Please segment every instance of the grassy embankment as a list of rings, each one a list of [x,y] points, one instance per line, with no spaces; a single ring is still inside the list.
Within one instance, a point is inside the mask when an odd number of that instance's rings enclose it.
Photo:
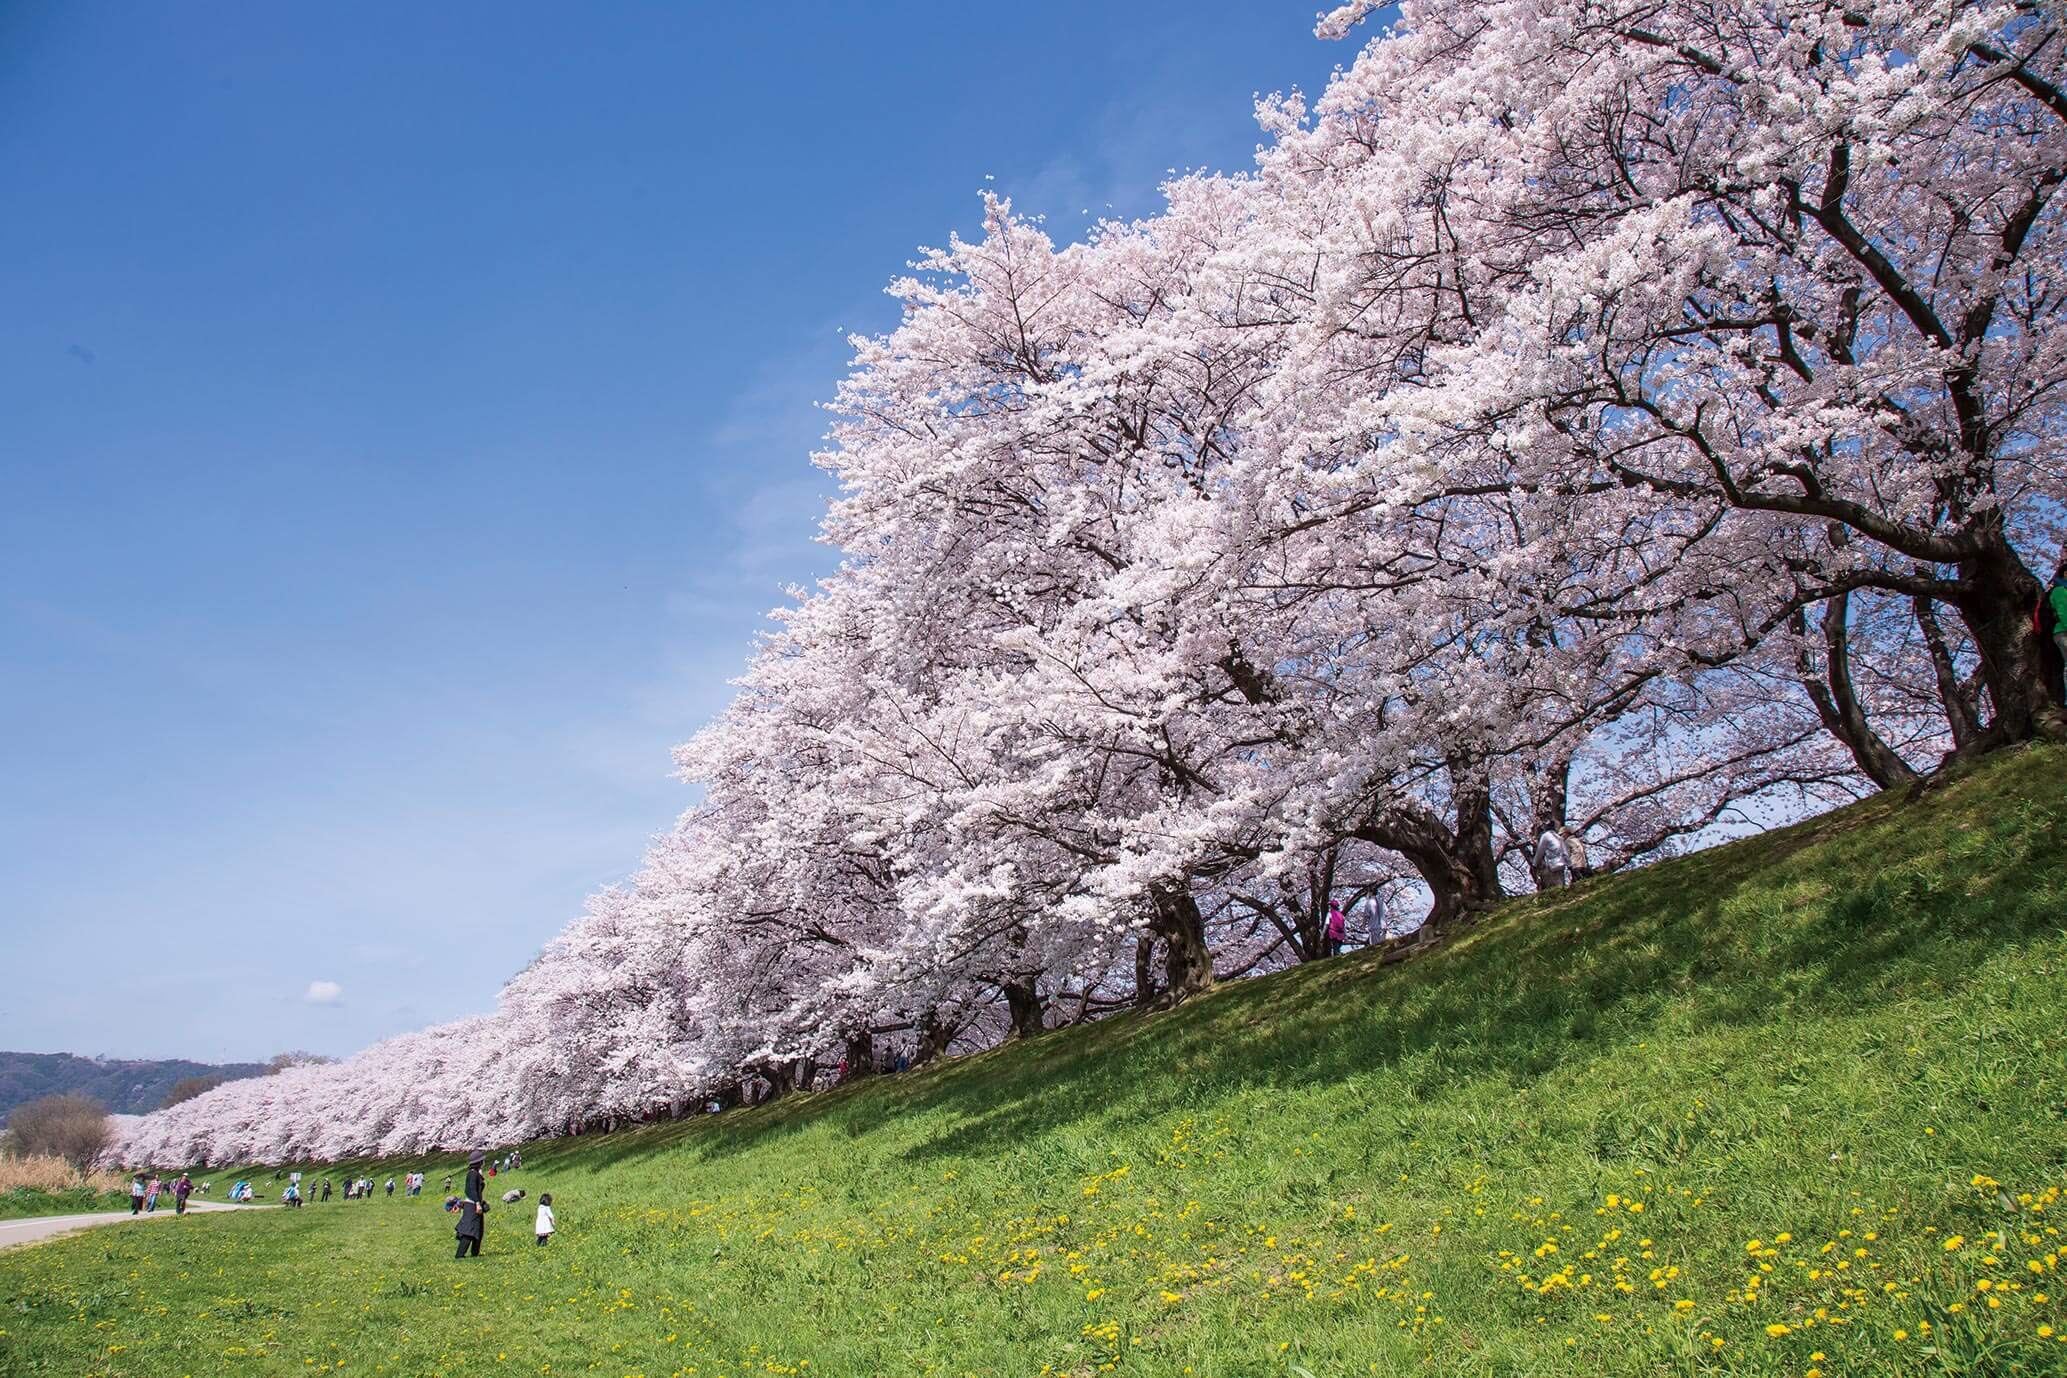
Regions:
[[[696,1122],[534,1146],[517,1184],[554,1191],[565,1232],[549,1250],[532,1247],[529,1204],[491,1214],[486,1257],[458,1265],[434,1198],[190,1218],[167,1228],[105,1230],[0,1257],[0,1372],[80,1375],[605,1373],[609,1375],[1262,1374],[2011,1374],[2067,1371],[2059,1225],[2066,1213],[2067,751],[2025,750],[1966,776],[1631,875],[1512,904],[1434,956],[1381,970],[1353,957],[1226,988],[1171,1015],[1128,1017],[895,1078]]]
[[[0,1190],[0,1220],[45,1216],[128,1210],[129,1200],[126,1192],[102,1191],[84,1187],[51,1191],[35,1188],[13,1188]]]

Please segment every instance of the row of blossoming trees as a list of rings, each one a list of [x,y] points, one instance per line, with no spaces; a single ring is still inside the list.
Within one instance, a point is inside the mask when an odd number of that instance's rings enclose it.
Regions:
[[[930,254],[895,288],[903,323],[857,347],[822,464],[842,485],[824,528],[845,562],[781,613],[725,715],[677,754],[704,801],[506,988],[496,1014],[385,1042],[343,1063],[233,1084],[125,1127],[129,1160],[277,1158],[508,1140],[798,1081],[841,1057],[862,1068],[887,1039],[922,1060],[1320,955],[1331,900],[1442,928],[1531,883],[1530,841],[1558,829],[1593,871],[1629,866],[1730,820],[1759,822],[1907,779],[1942,758],[2061,732],[2029,615],[2062,532],[2067,140],[2060,11],[2028,0],[1514,0],[1478,5],[1416,3],[1307,109],[1296,96],[1261,106],[1268,141],[1252,174],[1178,179],[1161,213],[1064,247],[995,200],[980,239]],[[1348,5],[1321,24],[1339,35],[1371,6]]]

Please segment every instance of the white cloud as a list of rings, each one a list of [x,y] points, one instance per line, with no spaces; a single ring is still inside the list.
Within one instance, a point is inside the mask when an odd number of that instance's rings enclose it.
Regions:
[[[318,980],[310,983],[304,995],[305,1001],[312,1004],[336,1004],[340,1002],[343,994],[343,987],[334,981]]]

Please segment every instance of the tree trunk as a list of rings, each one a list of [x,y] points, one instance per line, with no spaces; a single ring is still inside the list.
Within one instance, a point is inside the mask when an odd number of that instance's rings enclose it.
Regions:
[[[846,1079],[851,1080],[872,1074],[875,1070],[872,1031],[864,1028],[848,1037],[844,1053],[847,1066]]]
[[[1459,914],[1475,912],[1492,904],[1501,894],[1495,845],[1495,829],[1490,776],[1483,766],[1452,760],[1450,768],[1458,818],[1455,834],[1455,857],[1467,878],[1466,891]]]
[[[1142,935],[1137,938],[1134,961],[1135,977],[1135,1002],[1137,1006],[1149,1005],[1157,995],[1153,963],[1156,940],[1152,933]]]
[[[1352,835],[1405,857],[1431,891],[1434,900],[1426,922],[1438,930],[1491,904],[1502,895],[1493,851],[1489,792],[1480,787],[1459,790],[1460,827],[1454,832],[1419,801],[1408,801],[1364,822]]]
[[[1010,1014],[1013,1037],[1022,1039],[1036,1036],[1045,1030],[1045,1008],[1038,990],[1036,977],[1001,981],[1000,986],[1005,996]]]
[[[772,1100],[789,1093],[795,1089],[795,1062],[784,1059],[759,1066],[755,1069],[767,1083],[768,1092],[763,1101]]]
[[[1212,959],[1204,938],[1204,920],[1188,887],[1171,885],[1157,887],[1151,891],[1153,933],[1164,942],[1166,953],[1165,973],[1168,1003],[1176,1004],[1213,986]]]
[[[2067,740],[2067,713],[2047,696],[2043,660],[2031,617],[2042,588],[2004,541],[1996,539],[1985,553],[1960,563],[1959,571],[1968,589],[1950,599],[1973,638],[1995,717],[1973,744],[1977,751],[2040,737],[2055,741]]]
[[[1861,771],[1879,787],[1886,790],[1913,780],[1916,772],[1876,733],[1858,699],[1849,668],[1849,594],[1839,594],[1826,602],[1822,625],[1826,657],[1820,675],[1805,641],[1798,662],[1802,682],[1826,729],[1846,747]],[[1806,618],[1797,613],[1793,623],[1798,634],[1806,635]]]
[[[1293,911],[1296,936],[1294,947],[1302,963],[1327,957],[1327,933],[1328,917],[1334,901],[1334,884],[1340,845],[1332,845],[1322,849],[1309,859],[1304,894],[1286,894],[1288,905]]]
[[[1978,712],[1961,683],[1932,599],[1919,595],[1912,600],[1914,615],[1923,634],[1932,664],[1939,697],[1944,710],[1956,753],[1968,751],[1981,736]]]
[[[930,1007],[922,1013],[918,1023],[918,1032],[912,1063],[913,1068],[921,1067],[945,1054],[953,1036],[953,1029],[941,1020],[938,1009]]]

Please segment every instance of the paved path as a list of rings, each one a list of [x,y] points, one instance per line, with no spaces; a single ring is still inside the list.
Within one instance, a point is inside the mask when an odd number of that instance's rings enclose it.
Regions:
[[[170,1207],[161,1207],[158,1211],[133,1216],[128,1211],[36,1217],[0,1221],[0,1250],[41,1241],[56,1235],[97,1226],[126,1224],[174,1218],[175,1213]],[[225,1203],[189,1202],[188,1213],[268,1209],[267,1205],[232,1205]]]

